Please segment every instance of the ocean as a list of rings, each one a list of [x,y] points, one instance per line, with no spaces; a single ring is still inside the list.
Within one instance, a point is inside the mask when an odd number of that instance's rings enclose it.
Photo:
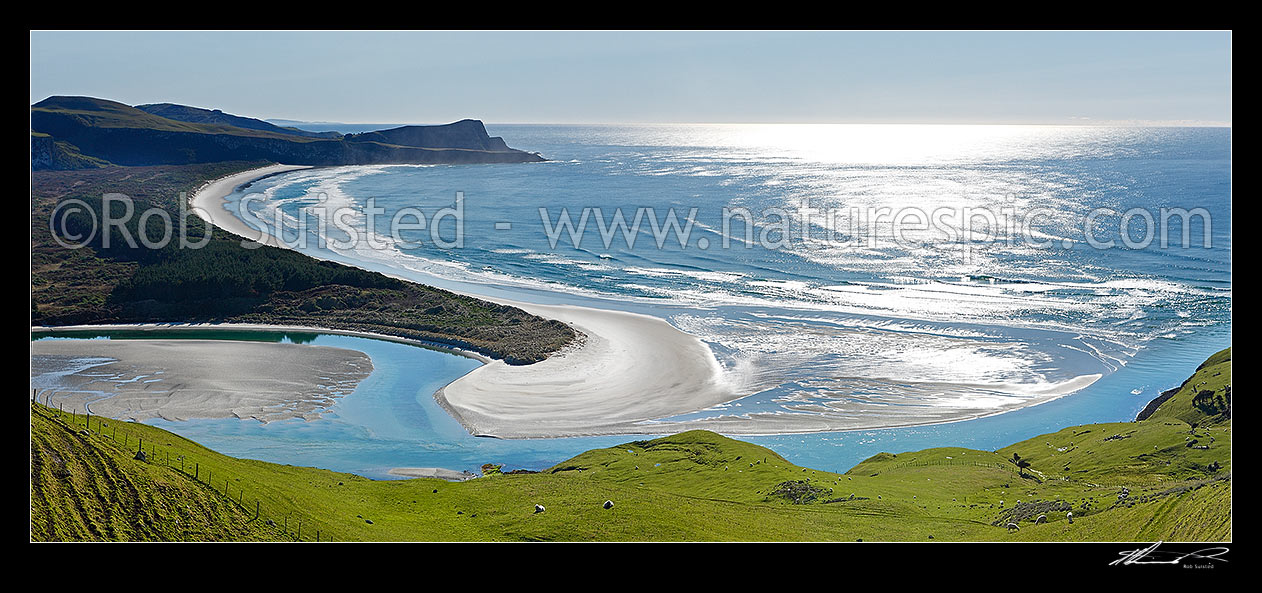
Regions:
[[[500,125],[487,128],[515,148],[540,152],[549,162],[517,165],[335,167],[288,173],[258,181],[235,194],[228,208],[244,218],[280,221],[284,239],[306,254],[490,298],[599,307],[654,315],[706,342],[723,368],[722,380],[740,397],[729,403],[672,418],[682,420],[734,415],[823,414],[856,420],[868,431],[748,437],[803,465],[841,471],[874,453],[954,444],[989,449],[1075,423],[1128,420],[1160,391],[1180,383],[1204,357],[1231,344],[1231,136],[1228,128],[1139,128],[915,125]],[[494,462],[538,470],[596,442],[579,439],[552,447],[496,446]],[[893,429],[902,410],[928,406],[959,417],[982,416],[1002,406],[1045,400],[1049,394],[1065,397],[996,416],[932,426]],[[375,475],[391,461],[376,458],[369,464],[337,463]],[[318,225],[317,209],[340,212],[340,224]],[[188,435],[215,449],[215,429]],[[461,457],[437,459],[431,466],[471,462]]]

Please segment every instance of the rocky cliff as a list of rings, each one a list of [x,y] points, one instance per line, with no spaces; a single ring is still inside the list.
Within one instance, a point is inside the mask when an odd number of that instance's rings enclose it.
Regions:
[[[44,156],[48,142],[69,144],[86,158],[121,165],[187,164],[233,160],[264,160],[303,165],[515,163],[544,161],[540,155],[509,148],[502,139],[489,137],[480,121],[466,120],[441,126],[409,126],[365,134],[333,138],[304,136],[267,129],[252,129],[222,123],[178,121],[112,101],[87,97],[52,97],[31,106],[32,138],[48,136],[50,140],[39,140],[41,158],[34,161],[41,168],[78,168]]]

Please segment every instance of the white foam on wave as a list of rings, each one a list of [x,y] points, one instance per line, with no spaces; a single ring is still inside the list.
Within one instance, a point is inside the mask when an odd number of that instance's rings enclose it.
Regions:
[[[885,247],[801,253],[811,261],[833,261],[843,271],[851,264],[887,275],[882,281],[845,279],[844,283],[761,277],[752,272],[726,272],[639,265],[622,268],[561,253],[502,246],[489,251],[549,265],[601,273],[606,290],[594,278],[589,286],[574,286],[545,276],[528,277],[403,249],[384,237],[376,238],[392,248],[341,250],[339,256],[404,271],[405,275],[425,282],[424,275],[448,280],[698,309],[725,306],[760,308],[782,312],[760,326],[756,320],[677,315],[670,320],[681,329],[736,353],[724,358],[721,379],[734,393],[750,393],[782,383],[800,367],[806,376],[861,377],[915,377],[951,385],[936,402],[949,407],[988,408],[1017,397],[1050,398],[1085,387],[1099,378],[1099,373],[1049,379],[1045,372],[1054,362],[1046,345],[999,339],[985,327],[1029,328],[1077,335],[1059,348],[1098,361],[1107,370],[1119,369],[1146,339],[1175,335],[1142,328],[1147,309],[1172,295],[1222,294],[1172,281],[1142,278],[1100,281],[1059,282],[1019,279],[1010,281],[982,275],[990,260],[965,266],[921,267],[940,255],[932,249],[909,253]],[[276,208],[311,207],[314,197],[323,193],[323,205],[358,206],[341,184],[385,168],[297,173],[271,189]],[[833,324],[830,331],[776,330],[770,323]],[[298,183],[312,184],[303,197],[275,199],[275,190]],[[846,379],[813,385],[815,391],[845,389]]]

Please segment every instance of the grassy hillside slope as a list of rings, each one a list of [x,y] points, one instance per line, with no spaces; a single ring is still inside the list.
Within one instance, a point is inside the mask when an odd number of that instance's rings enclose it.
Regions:
[[[262,523],[271,520],[282,530],[261,535],[294,540],[299,519],[306,540],[318,529],[323,540],[519,540],[956,541],[1226,541],[1231,539],[1230,420],[1205,429],[1173,420],[1085,425],[1030,439],[994,452],[944,447],[900,454],[880,453],[840,475],[796,466],[766,448],[700,430],[586,452],[540,473],[490,475],[458,484],[429,479],[374,481],[343,473],[230,458],[149,425],[111,422],[79,440],[99,451],[114,451],[116,465],[188,481],[189,464],[197,464],[198,485],[187,496],[205,495],[207,487],[238,501],[237,513],[260,506]],[[32,538],[44,539],[37,525],[77,521],[48,514],[79,512],[76,507],[36,505],[56,485],[47,479],[32,483]],[[149,462],[129,459],[139,437],[153,447]],[[247,528],[230,507],[213,524]],[[1230,366],[1215,369],[1224,386],[1230,384]],[[1021,469],[1009,461],[1015,452],[1030,465]],[[33,421],[33,432],[47,431],[50,423]],[[1193,440],[1210,443],[1207,450],[1187,445]],[[165,462],[183,457],[183,470]],[[111,444],[114,440],[130,442],[132,449]],[[40,414],[58,414],[33,404]],[[110,490],[94,479],[91,488]]]
[[[71,541],[94,540],[117,541],[229,541],[274,539],[278,534],[262,523],[250,521],[252,514],[210,488],[179,473],[133,459],[134,451],[89,432],[87,428],[58,420],[56,412],[42,407],[31,412],[31,539],[41,541]],[[109,429],[110,420],[102,425],[98,420],[96,430]]]

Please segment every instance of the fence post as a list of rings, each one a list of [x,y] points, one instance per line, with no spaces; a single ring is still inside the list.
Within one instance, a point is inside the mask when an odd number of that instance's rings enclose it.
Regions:
[[[256,500],[256,509],[255,519],[256,521],[259,517],[260,513],[261,502]]]

